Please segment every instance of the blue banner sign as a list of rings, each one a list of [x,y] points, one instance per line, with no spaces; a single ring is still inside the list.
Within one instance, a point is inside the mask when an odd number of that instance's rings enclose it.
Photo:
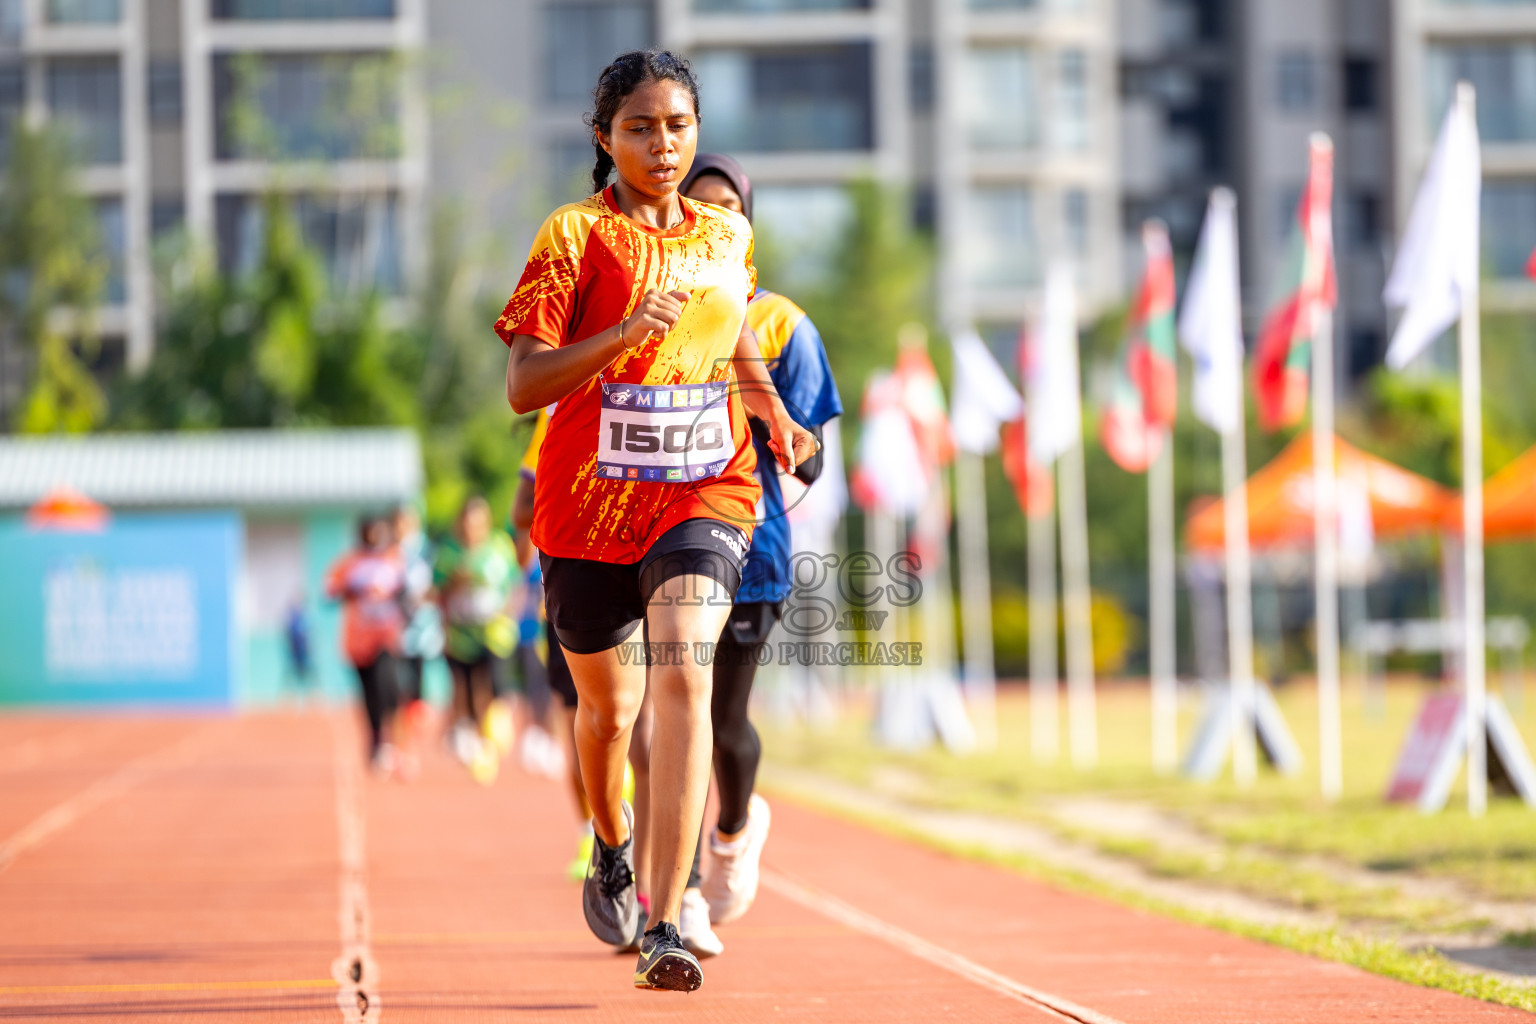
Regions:
[[[224,705],[231,702],[237,670],[243,669],[244,650],[237,642],[236,593],[242,555],[242,526],[235,513],[119,515],[100,533],[29,529],[20,519],[0,520],[0,650],[0,704],[134,703]]]

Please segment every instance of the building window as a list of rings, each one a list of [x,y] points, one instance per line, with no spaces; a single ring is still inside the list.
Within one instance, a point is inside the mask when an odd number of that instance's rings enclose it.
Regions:
[[[909,53],[909,99],[913,112],[919,114],[931,113],[936,101],[935,57],[932,45],[926,42],[913,44]]]
[[[550,192],[557,202],[576,201],[592,194],[591,173],[594,167],[596,152],[589,138],[582,136],[558,138],[549,148],[548,172]]]
[[[218,55],[214,58],[216,154],[219,159],[319,160],[395,158],[401,151],[398,110],[398,67],[392,56],[381,54],[268,54],[261,57]]]
[[[1348,332],[1347,366],[1351,380],[1359,379],[1380,366],[1384,355],[1382,342],[1383,333],[1379,328],[1365,327],[1352,327]]]
[[[121,91],[118,61],[115,57],[59,58],[50,61],[47,70],[48,104],[51,116],[70,138],[78,159],[90,164],[114,164],[120,162],[122,150],[122,124]]]
[[[183,228],[185,220],[185,204],[183,198],[178,195],[155,196],[151,205],[151,234],[153,239],[158,240],[178,232]]]
[[[1536,41],[1513,43],[1433,44],[1429,47],[1426,63],[1426,112],[1432,132],[1437,129],[1452,99],[1456,81],[1468,80],[1477,88],[1477,117],[1480,135],[1484,142],[1536,142]]]
[[[1481,226],[1485,270],[1500,279],[1523,279],[1526,263],[1536,246],[1536,179],[1511,180],[1487,179],[1483,185],[1481,200],[1482,209]]]
[[[25,105],[25,70],[20,64],[0,64],[0,168],[9,161],[10,145],[15,126],[23,121]]]
[[[1344,107],[1352,113],[1369,113],[1378,109],[1378,64],[1375,59],[1366,57],[1346,57],[1343,64]]]
[[[1087,60],[1083,51],[1067,50],[1058,54],[1056,59],[1057,73],[1051,122],[1053,129],[1055,148],[1061,151],[1079,151],[1087,148],[1089,141],[1089,90]]]
[[[112,24],[121,21],[121,7],[120,0],[47,0],[45,15],[48,22],[55,24]]]
[[[1274,238],[1276,243],[1285,244],[1300,227],[1300,206],[1304,188],[1301,183],[1280,188],[1276,198],[1274,230]]]
[[[96,224],[100,242],[107,259],[107,274],[103,299],[109,304],[120,305],[126,301],[125,262],[126,245],[125,240],[124,206],[121,198],[103,198],[95,201]]]
[[[866,9],[871,6],[870,0],[693,0],[694,10],[703,13],[747,13],[751,14]]]
[[[1080,262],[1087,258],[1090,246],[1090,209],[1089,198],[1086,192],[1080,189],[1070,189],[1063,194],[1062,201],[1063,229],[1067,251]]]
[[[24,0],[0,0],[0,42],[14,44],[19,42],[22,36],[25,22]]]
[[[1304,113],[1313,111],[1317,102],[1316,62],[1309,53],[1287,53],[1280,56],[1277,63],[1277,102],[1281,110],[1296,113]]]
[[[372,289],[389,295],[402,293],[402,267],[400,255],[397,196],[390,194],[304,194],[291,199],[291,210],[306,244],[320,256],[334,294],[357,294]],[[266,232],[266,207],[262,197],[245,194],[220,195],[215,206],[219,269],[227,275],[246,275],[259,265]]]
[[[1034,193],[1030,188],[1021,186],[975,187],[968,196],[965,247],[967,277],[978,287],[1019,288],[1036,285],[1041,281],[1039,240],[1036,223]]]
[[[765,258],[764,267],[775,265],[775,254],[782,256],[773,272],[775,279],[767,286],[795,291],[821,286],[833,272],[839,247],[854,214],[852,198],[846,187],[837,185],[765,186],[754,190],[754,227]]]
[[[716,150],[757,152],[868,150],[874,146],[871,51],[868,43],[755,50],[725,49],[701,51],[694,61],[703,99],[701,145]]]
[[[1380,245],[1382,237],[1379,196],[1371,192],[1355,190],[1347,195],[1345,210],[1345,227],[1347,243],[1351,248],[1362,251],[1374,249]]]
[[[553,0],[542,9],[546,54],[550,55],[544,72],[548,99],[584,105],[589,103],[600,72],[619,54],[649,46],[652,38],[651,5],[641,0]]]
[[[396,0],[211,0],[210,15],[215,20],[317,20],[340,19],[390,19],[396,16]]]
[[[150,62],[147,71],[147,97],[151,124],[155,126],[172,126],[180,124],[182,117],[183,84],[181,64],[176,60]]]
[[[1032,149],[1040,144],[1040,94],[1035,54],[1026,47],[973,47],[966,55],[963,83],[963,98],[968,137],[973,146],[983,149]]]

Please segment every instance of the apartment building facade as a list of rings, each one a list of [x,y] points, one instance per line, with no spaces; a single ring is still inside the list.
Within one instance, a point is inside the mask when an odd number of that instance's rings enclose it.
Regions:
[[[1381,293],[1392,234],[1391,211],[1396,182],[1392,157],[1391,40],[1389,0],[1292,0],[1284,5],[1260,0],[1123,0],[1121,30],[1124,221],[1131,264],[1135,262],[1134,233],[1146,215],[1158,216],[1168,222],[1176,253],[1185,261],[1192,254],[1210,188],[1228,185],[1238,193],[1245,302],[1252,331],[1275,296],[1280,261],[1297,222],[1297,207],[1307,173],[1308,138],[1315,131],[1327,132],[1335,146],[1335,244],[1340,286],[1336,380],[1348,381],[1381,361],[1386,325]]]
[[[476,160],[457,159],[434,116],[434,182],[439,193],[495,207],[523,245],[549,205],[588,194],[594,150],[582,121],[598,71],[616,52],[657,44],[688,54],[700,77],[703,99],[701,145],[735,154],[753,176],[760,229],[794,254],[797,272],[812,275],[824,267],[849,209],[848,186],[866,178],[888,184],[910,201],[910,216],[939,237],[941,315],[948,326],[976,322],[1009,339],[1035,300],[1047,260],[1062,257],[1078,268],[1086,315],[1118,299],[1121,285],[1113,0],[562,0],[506,5],[494,12],[474,1],[429,13],[431,46],[441,54],[491,50],[473,37],[490,29],[502,70],[489,76],[479,58],[463,60],[440,79],[444,91],[476,95],[467,124],[483,123],[491,107],[507,112],[499,141],[473,139]],[[498,178],[484,174],[487,162],[517,170]]]
[[[1458,80],[1469,80],[1476,88],[1484,176],[1482,198],[1483,301],[1485,310],[1536,311],[1536,286],[1525,277],[1524,267],[1536,244],[1536,0],[1393,0],[1393,46],[1397,56],[1393,78],[1395,204],[1391,214],[1398,230],[1405,228],[1414,193]]]
[[[289,190],[306,237],[323,255],[332,283],[339,288],[367,285],[402,291],[421,234],[426,184],[426,111],[414,61],[425,41],[423,0],[3,0],[0,4],[0,138],[16,119],[53,123],[72,141],[82,189],[93,198],[112,269],[99,322],[110,365],[143,366],[153,348],[153,261],[156,244],[185,228],[191,237],[212,245],[223,270],[250,267],[259,252],[264,192]]]

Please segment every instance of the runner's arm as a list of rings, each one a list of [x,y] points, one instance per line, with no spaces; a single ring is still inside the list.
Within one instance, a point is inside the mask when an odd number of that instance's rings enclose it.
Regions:
[[[689,293],[678,291],[664,293],[653,290],[647,292],[633,312],[617,324],[587,339],[558,347],[533,335],[515,334],[510,340],[506,384],[509,404],[518,415],[525,414],[562,399],[584,385],[626,351],[643,343],[653,334],[664,335],[677,322]]]
[[[735,353],[734,366],[743,403],[749,414],[763,421],[769,427],[770,446],[787,472],[793,473],[799,463],[810,457],[819,447],[819,443],[811,432],[798,424],[789,415],[773,383],[757,343],[755,332],[744,322],[738,337]]]

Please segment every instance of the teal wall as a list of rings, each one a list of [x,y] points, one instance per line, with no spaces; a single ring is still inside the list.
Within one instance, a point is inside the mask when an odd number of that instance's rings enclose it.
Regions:
[[[307,620],[310,628],[312,674],[310,695],[317,695],[332,703],[354,701],[357,695],[356,676],[342,653],[340,643],[341,607],[325,597],[325,577],[330,566],[350,549],[355,535],[356,510],[321,510],[298,514],[303,526],[304,587]],[[286,640],[280,630],[253,630],[246,640],[245,684],[240,691],[239,704],[250,708],[294,701],[299,694],[289,670]],[[450,688],[445,664],[439,659],[426,667],[424,686],[428,699],[445,703]]]
[[[0,696],[0,704],[117,704],[228,705],[237,695],[246,664],[238,623],[237,598],[243,534],[239,516],[226,512],[121,514],[99,532],[32,530],[16,515],[0,519]]]
[[[104,703],[111,704],[190,703],[264,707],[293,702],[299,695],[289,665],[286,639],[280,628],[245,629],[239,613],[240,582],[245,554],[245,517],[235,510],[203,512],[121,513],[102,534],[30,531],[19,516],[0,517],[0,693],[0,704]],[[172,570],[192,580],[197,599],[197,662],[161,672],[142,669],[121,670],[106,664],[90,671],[51,672],[44,652],[48,627],[44,587],[51,571],[78,566],[88,579],[103,578],[111,588],[115,574]],[[289,521],[302,524],[304,602],[310,629],[312,675],[307,697],[340,704],[356,700],[356,680],[340,649],[341,607],[325,597],[326,570],[352,546],[356,510],[296,510]],[[425,690],[429,699],[444,703],[449,689],[446,666],[439,660],[426,666]],[[117,635],[105,627],[90,634]],[[154,643],[147,635],[133,642]]]

